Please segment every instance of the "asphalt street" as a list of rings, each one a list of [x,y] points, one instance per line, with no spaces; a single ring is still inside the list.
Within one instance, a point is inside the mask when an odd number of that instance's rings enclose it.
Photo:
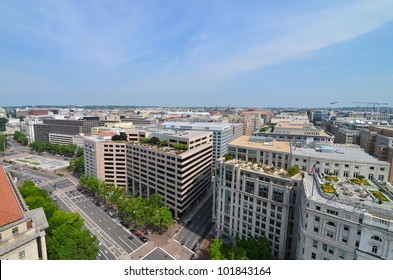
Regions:
[[[176,240],[183,245],[195,252],[197,249],[198,244],[200,245],[211,229],[212,225],[212,213],[211,215],[213,198],[211,194],[204,204],[203,203],[197,212],[185,221],[186,224],[179,232],[175,237]],[[187,220],[191,220],[191,224],[187,225]]]

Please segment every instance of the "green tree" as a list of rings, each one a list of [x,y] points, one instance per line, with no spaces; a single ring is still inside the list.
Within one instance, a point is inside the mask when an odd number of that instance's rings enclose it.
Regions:
[[[212,260],[226,260],[226,259],[222,253],[223,244],[222,240],[218,239],[213,239],[212,243],[210,245],[207,250]]]
[[[7,118],[1,117],[0,120],[0,131],[6,131],[6,124],[8,123],[8,119]]]
[[[28,140],[26,136],[22,133],[18,131],[15,131],[13,136],[14,140],[15,140],[21,144],[25,146],[28,144]]]
[[[7,137],[4,135],[0,135],[0,151],[4,151],[4,147],[6,147],[7,143]]]
[[[89,260],[96,259],[96,255],[99,250],[96,237],[91,235],[87,230],[82,230],[83,222],[82,218],[76,213],[67,213],[58,209],[57,205],[48,198],[48,193],[44,190],[35,187],[34,183],[30,181],[26,181],[19,189],[26,202],[30,209],[33,209],[43,207],[50,227],[46,230],[47,238],[46,237],[47,243],[48,259],[55,260]]]
[[[76,158],[71,160],[69,169],[74,172],[79,173],[83,173],[84,171],[84,158],[83,153],[82,155]]]

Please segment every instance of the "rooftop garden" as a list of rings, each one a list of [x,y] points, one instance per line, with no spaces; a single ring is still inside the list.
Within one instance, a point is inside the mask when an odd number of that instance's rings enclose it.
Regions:
[[[269,130],[269,126],[262,126],[264,127],[260,128],[260,132],[265,132]]]
[[[161,140],[157,137],[153,137],[151,138],[140,138],[140,143],[145,144],[154,145],[158,147],[169,147],[169,146],[175,149],[177,154],[183,152],[187,150],[187,145],[178,143],[172,144],[169,145],[167,140]]]
[[[287,174],[290,178],[291,177],[299,173],[300,169],[299,170],[299,166],[295,165],[293,166],[289,168],[288,167]]]
[[[376,198],[380,201],[388,202],[390,201],[384,194],[379,191],[371,191],[371,192],[375,198]]]
[[[321,184],[321,188],[324,193],[333,194],[337,194],[337,192],[335,188],[332,184],[328,183],[323,183],[325,184]]]
[[[371,186],[371,184],[366,180],[362,178],[351,178],[353,179],[349,179],[349,181],[357,185],[362,185]]]
[[[329,175],[324,177],[326,179],[324,180],[338,182],[339,180],[336,176],[332,175]]]

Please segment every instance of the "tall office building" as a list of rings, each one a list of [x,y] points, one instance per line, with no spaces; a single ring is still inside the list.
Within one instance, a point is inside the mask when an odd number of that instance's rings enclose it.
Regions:
[[[103,133],[97,136],[85,137],[84,142],[85,174],[95,177],[108,183],[112,183],[119,187],[127,188],[127,179],[126,156],[126,141],[112,141],[113,133]]]
[[[47,259],[45,235],[45,230],[49,226],[42,208],[40,208],[29,211],[21,195],[9,176],[8,177],[2,166],[0,166],[0,260],[30,260]]]
[[[162,197],[164,204],[172,209],[175,217],[180,217],[186,212],[211,185],[211,170],[212,160],[211,156],[212,148],[212,132],[187,131],[177,132],[172,131],[158,132],[159,131],[145,135],[150,138],[157,137],[161,140],[167,141],[168,145],[161,147],[154,144],[148,144],[137,141],[131,141],[126,144],[127,154],[127,172],[129,189],[132,193],[147,197],[154,193]],[[185,150],[176,149],[171,145],[182,144]]]

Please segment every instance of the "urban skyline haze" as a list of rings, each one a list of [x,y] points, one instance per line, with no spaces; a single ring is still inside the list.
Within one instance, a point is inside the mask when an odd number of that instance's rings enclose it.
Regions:
[[[393,2],[389,1],[212,1],[50,1],[18,2],[5,0],[0,3],[0,77],[2,106],[52,104],[101,105],[108,104],[146,106],[211,106],[264,107],[330,107],[330,102],[337,101],[336,107],[355,106],[350,102],[365,101],[393,103],[393,36]]]

